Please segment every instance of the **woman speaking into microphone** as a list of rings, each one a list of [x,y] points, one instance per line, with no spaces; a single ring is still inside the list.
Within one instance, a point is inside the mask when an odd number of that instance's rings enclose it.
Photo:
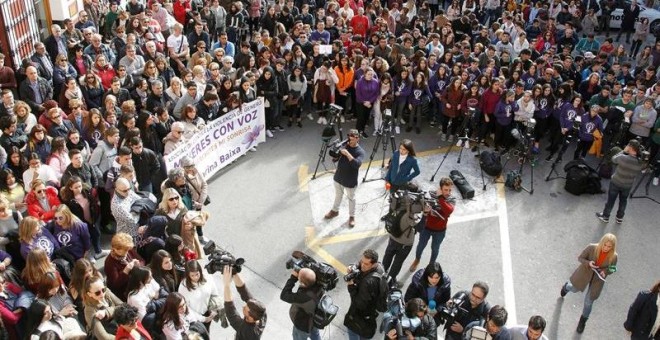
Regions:
[[[393,153],[388,170],[385,176],[386,186],[389,184],[390,193],[394,193],[400,188],[404,186],[421,173],[418,164],[412,141],[408,139],[404,139],[400,144],[399,149]]]

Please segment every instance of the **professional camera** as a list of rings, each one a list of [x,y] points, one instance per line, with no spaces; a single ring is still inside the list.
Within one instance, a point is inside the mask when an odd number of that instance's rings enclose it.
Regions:
[[[468,311],[461,307],[463,304],[468,303],[469,305],[468,296],[464,291],[461,294],[454,298],[449,301],[446,305],[438,309],[438,312],[441,323],[445,323],[449,328],[459,316],[468,314]]]
[[[393,289],[389,291],[387,298],[387,311],[384,312],[380,327],[380,332],[385,333],[394,328],[397,330],[397,339],[406,339],[404,331],[408,330],[413,333],[422,323],[418,316],[408,317],[405,312],[406,308],[403,298],[403,294],[401,290],[397,289]]]
[[[347,274],[343,276],[344,281],[347,282],[351,281],[357,278],[360,273],[360,270],[359,265],[351,265],[346,269],[348,270]]]
[[[348,142],[348,139],[341,141],[337,139],[328,143],[328,152],[331,157],[336,158],[340,157],[342,155],[339,153],[341,149],[345,147]]]
[[[335,288],[338,281],[338,276],[335,268],[328,264],[319,262],[314,259],[310,256],[300,251],[294,251],[291,256],[292,256],[286,263],[286,268],[295,270],[297,272],[303,268],[310,268],[316,275],[316,281],[325,291],[329,291]]]
[[[242,258],[237,258],[229,252],[218,247],[216,245],[213,241],[209,241],[204,247],[203,249],[206,254],[210,254],[208,256],[209,263],[205,267],[210,275],[216,272],[223,272],[225,266],[232,266],[232,275],[236,274],[241,272],[242,266],[246,261]]]

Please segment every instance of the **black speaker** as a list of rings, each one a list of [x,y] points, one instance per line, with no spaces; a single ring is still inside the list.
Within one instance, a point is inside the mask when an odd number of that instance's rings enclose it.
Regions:
[[[456,170],[452,170],[449,176],[453,182],[460,192],[463,199],[470,199],[474,197],[475,191],[471,185],[467,181],[460,171]]]

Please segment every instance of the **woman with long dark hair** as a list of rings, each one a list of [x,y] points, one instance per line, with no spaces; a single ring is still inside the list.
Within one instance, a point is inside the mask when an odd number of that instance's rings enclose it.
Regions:
[[[441,140],[451,143],[454,141],[454,136],[456,133],[461,121],[461,113],[464,96],[464,87],[462,81],[459,77],[454,77],[442,96],[443,107],[442,124],[442,133]],[[449,124],[451,121],[451,130],[448,131]]]
[[[172,255],[165,250],[157,250],[152,256],[149,266],[152,273],[153,280],[164,289],[167,293],[171,293],[177,291],[179,284],[179,276],[174,266]]]
[[[26,193],[22,184],[18,182],[19,178],[15,176],[13,171],[9,168],[0,170],[0,194],[2,194],[7,201],[9,209],[18,211],[22,213],[26,213],[27,206],[24,202],[24,200]]]
[[[348,56],[343,53],[339,55],[339,64],[334,69],[336,76],[337,74],[338,81],[335,87],[334,95],[336,104],[344,109],[342,113],[342,120],[348,113],[352,112],[351,107],[347,107],[348,99],[353,97],[354,90],[353,85],[355,82],[354,75],[355,73],[350,60],[349,60]]]
[[[204,317],[196,313],[191,313],[186,300],[183,295],[177,292],[169,293],[162,311],[160,315],[160,323],[162,326],[162,332],[167,340],[175,340],[182,339],[180,334],[187,333],[191,330],[191,326],[197,331],[199,327],[195,327],[195,323],[208,322],[212,321],[208,317]],[[205,329],[205,325],[200,328]]]
[[[219,295],[216,285],[212,280],[207,280],[204,276],[204,271],[200,264],[195,260],[190,260],[185,265],[185,276],[181,281],[178,291],[188,302],[189,313],[195,315],[196,320],[204,318],[203,322],[208,331],[210,323],[217,314],[217,310],[210,310],[209,305],[217,302]]]
[[[84,187],[82,179],[76,176],[71,176],[61,191],[61,195],[63,202],[77,218],[87,224],[91,240],[91,244],[94,251],[93,258],[99,259],[109,254],[109,251],[101,249],[100,240],[100,232],[98,224],[100,217],[97,198],[91,193],[90,189]]]
[[[424,113],[431,101],[432,96],[428,86],[427,79],[423,72],[419,72],[415,76],[409,101],[409,107],[411,114],[407,123],[406,132],[410,132],[413,128],[413,119],[415,122],[415,130],[418,135],[421,131],[421,125],[423,113]]]
[[[451,296],[451,279],[443,270],[439,262],[434,262],[429,264],[426,268],[416,271],[412,278],[411,282],[405,292],[404,300],[409,301],[415,298],[421,298],[429,306],[433,300],[436,306],[444,306]],[[434,316],[436,322],[440,321],[440,312]]]
[[[274,108],[276,104],[278,92],[278,83],[274,76],[273,69],[268,66],[263,69],[263,73],[256,82],[256,87],[257,95],[264,97],[266,121],[266,136],[273,138],[273,130],[276,125]]]
[[[301,66],[295,65],[291,74],[287,79],[289,91],[289,95],[287,102],[288,127],[291,127],[295,118],[298,127],[302,127],[301,118],[303,99],[305,97],[307,90],[307,80],[304,75]]]
[[[502,97],[497,105],[493,115],[496,121],[495,128],[495,149],[502,148],[509,149],[511,142],[510,132],[512,128],[514,113],[519,110],[519,106],[515,100],[515,91],[508,90]]]
[[[540,140],[544,138],[547,131],[550,117],[554,110],[555,98],[550,84],[545,84],[541,87],[540,85],[535,85],[533,89],[533,98],[535,102],[536,109],[534,113],[534,116],[536,123],[534,130],[534,139],[535,137],[534,148],[538,154]]]

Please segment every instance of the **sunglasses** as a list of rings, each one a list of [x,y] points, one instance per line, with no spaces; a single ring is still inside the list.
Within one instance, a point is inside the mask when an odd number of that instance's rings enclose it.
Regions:
[[[34,191],[38,194],[41,194],[45,192],[45,189],[40,189],[42,190],[38,190]]]
[[[177,197],[171,197],[167,200],[171,202],[174,201],[175,201],[179,199],[178,195]]]
[[[107,288],[103,287],[105,288],[103,288],[100,290],[93,293],[95,296],[99,296],[104,293],[105,293]]]

